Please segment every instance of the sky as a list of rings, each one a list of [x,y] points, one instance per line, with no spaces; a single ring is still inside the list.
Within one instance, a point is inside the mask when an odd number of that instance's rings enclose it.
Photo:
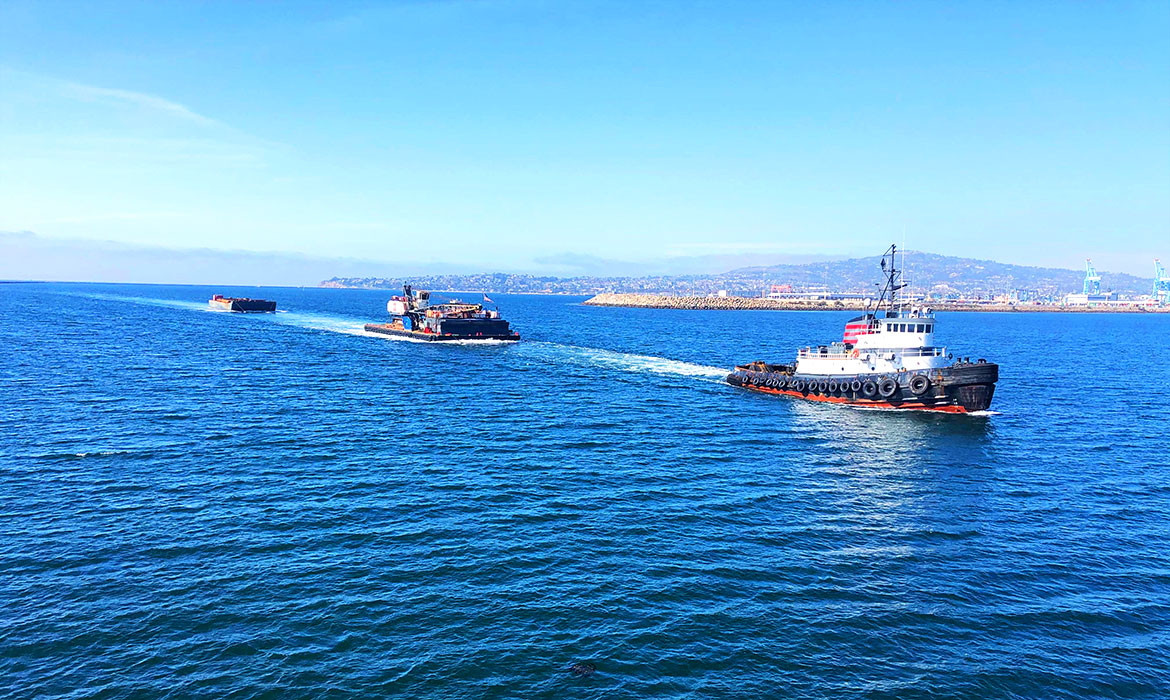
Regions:
[[[878,254],[892,241],[919,250],[1025,264],[1078,268],[1091,256],[1099,269],[1151,276],[1153,257],[1170,258],[1170,2],[1024,2],[549,2],[530,0],[351,3],[48,3],[7,0],[0,4],[0,233],[0,276],[20,277],[21,251],[10,243],[35,237],[82,264],[92,246],[242,251],[326,260],[371,261],[371,275],[402,269],[552,271],[659,268]],[[121,277],[146,280],[150,271],[128,264]]]

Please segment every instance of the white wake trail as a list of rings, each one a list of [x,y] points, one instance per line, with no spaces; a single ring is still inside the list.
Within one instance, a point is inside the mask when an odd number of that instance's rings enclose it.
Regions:
[[[722,381],[728,373],[728,369],[659,357],[547,342],[530,341],[523,344],[527,350],[539,353],[542,357],[556,361],[562,361],[580,365],[598,367],[634,373],[646,373],[664,376],[681,376]]]
[[[689,377],[701,380],[722,382],[728,373],[726,368],[704,365],[655,356],[621,352],[542,341],[464,340],[429,342],[413,338],[375,333],[365,330],[366,321],[343,316],[281,309],[275,314],[247,314],[251,317],[278,324],[347,335],[373,338],[386,341],[404,342],[443,347],[517,346],[520,352],[544,361],[555,363],[566,363],[633,373]],[[102,294],[86,294],[82,296],[98,299],[122,301],[194,311],[214,313],[232,313],[211,307],[205,302],[185,301]]]

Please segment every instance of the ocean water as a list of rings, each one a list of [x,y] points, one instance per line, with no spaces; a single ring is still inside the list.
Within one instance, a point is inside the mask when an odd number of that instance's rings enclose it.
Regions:
[[[384,318],[385,291],[58,284],[0,284],[0,667],[0,698],[979,698],[1170,697],[1169,315],[943,314],[937,332],[955,353],[1000,362],[1001,380],[990,416],[956,416],[867,411],[744,393],[720,382],[734,362],[789,359],[797,346],[837,338],[848,313],[705,312],[588,308],[574,297],[501,296],[495,300],[526,339],[521,344],[426,344],[366,335],[362,323]],[[216,313],[205,307],[213,291],[276,298],[283,312],[269,316]]]

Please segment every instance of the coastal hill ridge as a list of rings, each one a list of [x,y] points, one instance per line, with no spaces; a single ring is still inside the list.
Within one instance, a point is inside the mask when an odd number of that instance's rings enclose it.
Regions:
[[[601,293],[634,293],[697,296],[725,291],[732,296],[758,296],[773,285],[789,285],[794,289],[827,289],[840,292],[871,292],[880,277],[880,256],[818,262],[740,268],[716,274],[625,276],[586,276],[564,277],[511,273],[424,275],[392,277],[336,277],[320,282],[321,287],[381,289],[399,289],[405,283],[436,291],[469,291],[590,295]],[[906,278],[913,292],[929,292],[933,298],[987,297],[1021,292],[1031,298],[1054,298],[1083,289],[1084,270],[1028,266],[911,251],[906,254]],[[1101,288],[1125,294],[1149,294],[1153,280],[1128,274],[1102,272]]]

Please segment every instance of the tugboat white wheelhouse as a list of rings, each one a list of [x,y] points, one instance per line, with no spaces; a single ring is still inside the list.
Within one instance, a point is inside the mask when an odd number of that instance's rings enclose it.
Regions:
[[[847,321],[842,341],[799,350],[795,365],[771,364],[761,361],[738,366],[726,379],[730,384],[754,391],[792,396],[818,401],[874,407],[964,413],[989,409],[997,380],[998,366],[983,359],[972,362],[968,358],[953,362],[945,347],[934,345],[936,318],[930,308],[909,306],[898,301],[898,292],[906,285],[900,282],[901,271],[895,268],[896,247],[891,245],[881,260],[886,283],[873,311]]]

